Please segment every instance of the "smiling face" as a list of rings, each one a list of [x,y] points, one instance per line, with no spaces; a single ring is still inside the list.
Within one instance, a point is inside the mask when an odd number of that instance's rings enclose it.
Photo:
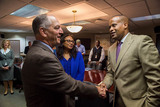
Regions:
[[[63,45],[65,49],[70,50],[74,47],[75,42],[73,38],[71,37],[73,36],[69,36],[65,37]]]
[[[7,49],[9,46],[9,41],[5,41],[4,44],[4,49]]]
[[[2,48],[4,48],[5,49],[10,48],[10,41],[8,40],[3,40],[2,43]]]
[[[128,21],[127,23],[128,19],[125,18],[127,17],[121,16],[115,16],[117,17],[113,17],[109,22],[109,29],[112,39],[118,40],[118,41],[122,40],[122,39],[128,32]]]
[[[48,29],[45,29],[46,38],[45,39],[51,47],[53,47],[58,44],[60,43],[61,33],[62,35],[63,31],[62,28],[61,28],[59,23],[57,19],[55,17],[51,16],[47,17],[49,18],[52,24],[50,25]]]

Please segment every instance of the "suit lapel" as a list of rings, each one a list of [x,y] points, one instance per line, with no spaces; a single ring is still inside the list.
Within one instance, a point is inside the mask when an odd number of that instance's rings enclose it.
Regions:
[[[117,45],[117,41],[114,45],[113,43],[113,47],[110,53],[111,57],[112,58],[114,59],[112,59],[114,70],[116,66],[116,55]]]
[[[118,67],[121,62],[121,61],[123,58],[125,54],[131,45],[131,44],[133,41],[131,37],[133,36],[130,34],[129,34],[123,44],[120,51],[116,65],[115,70],[117,75],[119,71],[117,71]],[[116,56],[116,53],[115,54]]]

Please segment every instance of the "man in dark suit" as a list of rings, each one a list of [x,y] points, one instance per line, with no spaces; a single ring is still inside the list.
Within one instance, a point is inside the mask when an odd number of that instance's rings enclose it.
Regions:
[[[25,47],[24,54],[27,54],[29,50],[29,48],[30,48],[32,44],[31,45],[31,41],[29,41],[28,44],[29,45]]]
[[[109,27],[110,33],[112,38],[118,40],[109,48],[108,55],[108,72],[106,76],[101,85],[108,88],[112,85],[114,80],[115,86],[115,93],[114,106],[117,107],[160,107],[160,57],[157,48],[156,48],[154,43],[150,37],[146,35],[137,35],[129,33],[128,24],[128,18],[124,16],[114,16],[109,22]]]
[[[32,46],[29,51],[26,57],[22,70],[22,77],[24,89],[24,92],[27,104],[27,107],[74,107],[74,106],[70,101],[70,97],[74,97],[75,95],[80,96],[96,97],[100,96],[105,97],[105,90],[99,87],[86,84],[79,81],[77,81],[66,74],[60,62],[56,56],[54,54],[52,48],[57,45],[60,41],[62,30],[58,21],[54,16],[48,16],[44,14],[39,16],[38,16],[33,20],[32,27],[35,35],[36,41],[34,41]]]

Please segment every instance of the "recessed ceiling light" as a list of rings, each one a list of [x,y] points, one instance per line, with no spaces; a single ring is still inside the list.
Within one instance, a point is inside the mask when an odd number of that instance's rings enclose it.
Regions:
[[[145,16],[141,17],[131,18],[132,21],[140,21],[149,20],[156,19],[160,19],[160,14],[157,14],[153,15]]]
[[[29,4],[21,8],[10,14],[11,15],[17,16],[21,17],[30,18],[37,15],[44,14],[48,12],[49,12],[49,10],[42,8],[32,5]]]

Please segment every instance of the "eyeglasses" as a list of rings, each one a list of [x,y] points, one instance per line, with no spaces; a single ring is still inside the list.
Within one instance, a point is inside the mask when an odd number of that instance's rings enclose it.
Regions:
[[[68,42],[68,43],[72,43],[70,42],[75,43],[75,41],[73,40],[64,40]]]

